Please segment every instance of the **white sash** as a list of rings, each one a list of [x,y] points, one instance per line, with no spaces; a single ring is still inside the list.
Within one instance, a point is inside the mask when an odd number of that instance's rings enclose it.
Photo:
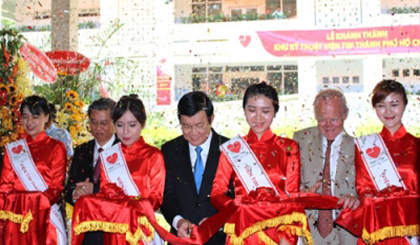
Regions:
[[[126,195],[133,196],[139,196],[140,192],[132,179],[123,154],[120,143],[118,143],[109,148],[101,153],[100,155],[102,163],[106,176],[109,182],[114,183],[118,186],[123,189]]]
[[[274,189],[277,195],[279,195],[277,190],[269,178],[265,170],[259,161],[256,157],[247,143],[242,137],[238,135],[220,146],[220,150],[224,153],[231,164],[235,172],[248,193],[251,191],[255,190],[259,187],[268,187]]]
[[[19,179],[24,186],[26,191],[44,191],[49,188],[46,183],[42,176],[38,171],[29,150],[29,148],[25,139],[23,139],[11,143],[6,146],[6,149],[12,166]],[[59,207],[56,203],[50,207],[50,220],[54,227],[56,228],[58,244],[61,245],[65,245],[67,242],[66,232],[64,226],[64,222],[60,212],[59,211]]]
[[[378,191],[382,190],[391,186],[401,187],[405,189],[407,188],[401,178],[393,160],[386,146],[383,141],[382,137],[378,134],[371,134],[354,139],[356,144],[361,153],[362,159],[367,170],[375,186]],[[410,245],[419,245],[418,235],[410,238],[406,236],[405,238]]]
[[[405,190],[406,188],[403,181],[400,176],[394,163],[383,141],[383,140],[379,134],[370,134],[372,135],[363,136],[355,139],[355,142],[358,148],[361,153],[362,159],[367,170],[370,176],[378,191],[382,190],[390,186],[403,187]]]
[[[140,192],[132,179],[123,154],[121,147],[121,143],[118,143],[109,148],[101,153],[100,155],[103,167],[108,181],[114,183],[118,186],[123,189],[126,195],[133,196],[139,196]],[[150,242],[143,240],[143,244],[154,245],[163,245],[165,241],[161,239],[156,231],[153,238]]]

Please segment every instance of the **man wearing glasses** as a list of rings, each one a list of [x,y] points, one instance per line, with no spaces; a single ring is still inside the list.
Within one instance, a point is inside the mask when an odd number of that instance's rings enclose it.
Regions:
[[[115,135],[114,125],[112,120],[112,116],[116,102],[110,99],[101,98],[93,102],[88,109],[89,125],[94,139],[78,146],[75,151],[69,173],[69,178],[65,190],[65,201],[73,205],[81,196],[99,192],[100,182],[100,176],[101,164],[99,156],[100,152],[110,147],[119,141],[118,140]],[[85,234],[83,244],[103,244],[103,236],[102,232],[89,232]]]
[[[171,232],[181,237],[189,237],[191,228],[193,224],[198,225],[207,218],[218,211],[210,204],[210,195],[215,174],[217,169],[220,153],[219,146],[228,139],[216,133],[211,126],[214,119],[213,108],[212,103],[205,93],[199,91],[196,91],[185,94],[178,103],[178,116],[182,130],[183,135],[176,138],[164,144],[161,149],[164,156],[167,174],[163,202],[161,210],[166,219],[171,226]],[[226,238],[223,232],[219,231],[205,244],[224,244]]]

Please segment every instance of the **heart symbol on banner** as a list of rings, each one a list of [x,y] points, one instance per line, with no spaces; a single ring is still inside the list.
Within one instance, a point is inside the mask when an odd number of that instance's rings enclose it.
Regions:
[[[18,146],[12,148],[12,152],[15,154],[18,154],[22,151],[23,147],[22,145],[18,145]]]
[[[236,153],[240,153],[239,152],[241,148],[241,146],[240,142],[237,141],[232,144],[230,144],[226,147],[231,151]]]
[[[246,48],[249,44],[251,41],[251,36],[247,35],[240,35],[239,38],[239,40],[244,47]]]
[[[370,157],[374,158],[377,158],[379,156],[380,152],[381,152],[379,147],[378,146],[374,146],[375,147],[368,148],[366,151],[366,155],[367,153]]]
[[[114,164],[116,161],[118,157],[118,155],[119,154],[115,153],[112,155],[107,157],[106,161],[107,159],[107,163],[108,161],[110,164]]]

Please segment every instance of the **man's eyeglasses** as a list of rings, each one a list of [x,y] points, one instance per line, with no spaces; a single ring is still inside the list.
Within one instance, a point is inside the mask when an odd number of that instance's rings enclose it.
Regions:
[[[110,121],[106,120],[102,121],[99,121],[101,122],[95,121],[91,121],[89,122],[91,126],[92,127],[96,127],[100,126],[105,127],[109,125]]]
[[[204,130],[207,125],[208,124],[203,123],[199,123],[195,125],[181,124],[181,126],[182,130],[186,133],[188,133],[192,131],[194,128],[196,131],[200,131]]]

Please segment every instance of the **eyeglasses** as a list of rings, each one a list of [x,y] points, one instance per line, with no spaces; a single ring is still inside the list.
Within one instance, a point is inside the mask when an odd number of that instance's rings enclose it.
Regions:
[[[207,124],[203,123],[199,123],[195,125],[181,124],[181,126],[182,130],[186,133],[187,133],[191,132],[194,128],[197,131],[202,131],[206,128]]]

